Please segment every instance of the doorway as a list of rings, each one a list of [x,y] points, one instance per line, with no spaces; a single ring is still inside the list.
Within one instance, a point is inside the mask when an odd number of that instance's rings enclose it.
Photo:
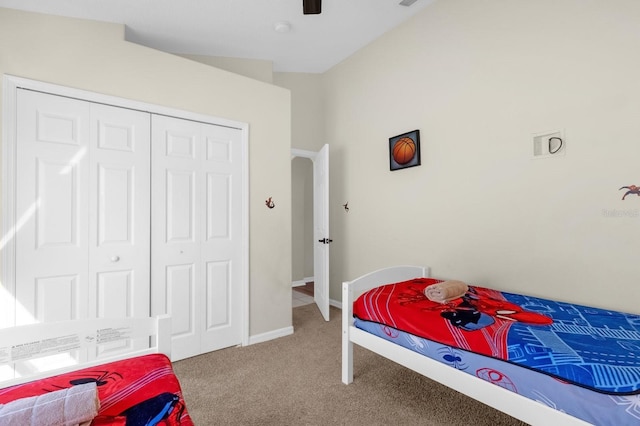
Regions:
[[[303,238],[303,244],[310,244],[313,248],[313,280],[314,284],[313,299],[326,321],[330,320],[329,307],[329,245],[332,241],[329,234],[329,145],[326,144],[317,152],[292,149],[292,157],[294,161],[298,158],[310,159],[312,163],[312,183],[313,193],[309,196],[312,200],[312,220],[313,224],[310,238]],[[297,180],[293,177],[292,184]]]
[[[292,308],[312,303],[314,295],[313,222],[313,164],[311,158],[297,157],[292,158],[292,281]]]

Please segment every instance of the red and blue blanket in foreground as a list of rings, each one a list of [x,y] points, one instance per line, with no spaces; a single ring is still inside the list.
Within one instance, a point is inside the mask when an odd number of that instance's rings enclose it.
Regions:
[[[0,389],[0,405],[21,398],[31,397],[85,383],[96,382],[100,404],[98,415],[90,425],[163,426],[194,426],[186,409],[180,385],[168,358],[162,354],[151,354],[83,369],[3,389]]]
[[[427,278],[416,279],[382,286],[371,290],[359,297],[354,304],[354,316],[360,319],[377,323],[443,344],[509,362],[597,392],[613,395],[627,395],[640,394],[640,316],[493,290],[469,285],[469,291],[462,297],[443,304],[431,301],[424,294],[424,288],[441,280]]]

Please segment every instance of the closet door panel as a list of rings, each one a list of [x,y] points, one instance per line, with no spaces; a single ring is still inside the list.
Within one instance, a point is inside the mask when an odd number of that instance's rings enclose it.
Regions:
[[[207,173],[207,210],[206,210],[207,240],[225,239],[229,240],[231,236],[230,215],[231,193],[232,189],[231,180],[231,176],[217,173]]]
[[[202,351],[206,352],[240,344],[241,340],[242,298],[240,285],[241,281],[241,226],[242,212],[241,197],[242,191],[241,132],[237,129],[206,124],[202,124],[202,135],[206,149],[201,168],[206,189],[203,202],[204,221],[207,227],[201,246],[202,260],[206,267],[206,301],[203,321],[205,325],[202,335]]]
[[[98,168],[98,194],[99,192],[97,218],[98,246],[121,244],[134,244],[132,233],[133,229],[130,225],[134,218],[134,176],[135,170],[131,167],[100,164]]]
[[[153,202],[152,215],[152,315],[170,314],[172,318],[172,359],[177,360],[200,353],[199,348],[199,336],[202,325],[200,319],[204,297],[202,286],[203,272],[200,257],[200,242],[202,230],[201,208],[202,188],[198,171],[202,149],[199,132],[199,123],[163,116],[153,115],[152,120],[152,198]]]
[[[78,212],[77,205],[79,184],[78,177],[78,167],[70,166],[64,162],[59,162],[41,158],[36,158],[36,202],[39,207],[37,212],[36,235],[38,248],[72,246],[77,247],[79,243],[78,226]]]
[[[90,317],[144,317],[150,314],[150,114],[142,112],[99,104],[91,104],[91,167],[90,176],[93,190],[90,195],[89,221],[90,229],[89,237],[90,257],[89,282]],[[95,357],[110,356],[133,347],[140,349],[148,346],[148,339],[142,338],[101,345],[96,350]]]
[[[195,299],[195,294],[194,281],[196,268],[196,264],[186,264],[184,265],[172,265],[167,268],[166,285],[167,292],[166,296],[167,304],[166,311],[172,313],[172,334],[177,337],[192,337],[196,335],[195,324],[195,311],[191,308]]]
[[[43,93],[17,89],[16,198],[16,267],[15,272],[16,324],[97,317],[148,316],[150,308],[150,204],[150,114]],[[103,345],[90,357],[122,350],[114,345]],[[125,342],[125,346],[147,347],[148,339]]]
[[[206,326],[205,330],[212,330],[221,327],[228,326],[230,319],[229,305],[231,293],[231,283],[230,276],[231,266],[230,262],[224,261],[220,262],[208,262],[206,270],[207,295]]]
[[[127,271],[103,272],[97,274],[97,295],[96,299],[97,309],[97,316],[102,318],[109,317],[113,318],[130,317],[135,307],[135,297],[133,284],[135,281],[135,271]],[[134,346],[139,349],[147,347],[147,339],[140,339],[134,340],[129,339],[100,345],[96,349],[94,356],[98,358],[115,355],[120,352],[132,350]]]
[[[99,273],[97,279],[97,290],[98,294],[97,301],[97,317],[110,317],[115,318],[130,317],[133,311],[134,305],[134,295],[133,293],[134,271],[117,271],[109,272]]]
[[[19,172],[16,177],[16,224],[15,228],[16,270],[16,325],[43,321],[84,318],[87,314],[88,260],[88,219],[84,213],[88,207],[89,170],[87,164],[90,107],[88,103],[26,90],[17,90],[17,134],[16,167]]]
[[[167,237],[167,243],[171,244],[176,243],[195,243],[196,201],[196,175],[194,171],[174,169],[173,171],[168,169],[166,173],[166,203],[165,207],[167,227],[166,231]]]
[[[40,278],[36,279],[36,287],[35,291],[36,301],[35,317],[40,322],[66,321],[78,318],[77,304],[78,284],[80,281],[78,275],[69,275],[67,276],[60,276]]]
[[[92,103],[91,116],[91,179],[93,183],[89,213],[90,221],[90,296],[91,303],[89,315],[100,317],[148,316],[150,308],[150,114],[142,112]]]
[[[236,129],[162,116],[153,116],[152,155],[153,162],[152,173],[153,202],[152,215],[153,230],[152,253],[152,305],[154,314],[170,313],[174,322],[172,359],[176,360],[242,343],[241,247],[242,193],[241,132]]]

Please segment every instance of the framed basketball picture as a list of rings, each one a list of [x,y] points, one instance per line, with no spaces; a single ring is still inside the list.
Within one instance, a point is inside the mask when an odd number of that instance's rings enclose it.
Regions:
[[[410,167],[418,166],[421,164],[420,155],[420,141],[419,130],[414,130],[409,132],[389,138],[389,148],[390,170],[393,171]]]

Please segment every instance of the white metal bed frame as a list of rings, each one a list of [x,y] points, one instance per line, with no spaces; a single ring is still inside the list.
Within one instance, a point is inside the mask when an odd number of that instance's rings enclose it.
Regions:
[[[112,319],[104,318],[40,323],[0,329],[0,366],[7,365],[11,366],[18,362],[33,360],[46,356],[69,353],[81,355],[72,357],[77,363],[68,366],[42,371],[27,372],[16,377],[0,381],[0,389],[9,386],[115,361],[153,353],[162,353],[170,357],[171,351],[171,317],[167,315],[153,317],[126,318]],[[150,343],[141,345],[124,345],[124,349],[102,357],[90,357],[89,353],[96,353],[96,348],[100,345],[133,339]]]
[[[552,424],[573,425],[588,425],[589,423],[543,404],[446,365],[357,328],[353,324],[353,302],[363,293],[371,289],[385,284],[404,281],[415,278],[431,276],[429,267],[413,266],[397,266],[382,269],[366,274],[351,281],[344,282],[342,289],[342,382],[349,385],[353,380],[353,345],[356,344],[395,362],[509,415],[532,425],[548,425]]]

